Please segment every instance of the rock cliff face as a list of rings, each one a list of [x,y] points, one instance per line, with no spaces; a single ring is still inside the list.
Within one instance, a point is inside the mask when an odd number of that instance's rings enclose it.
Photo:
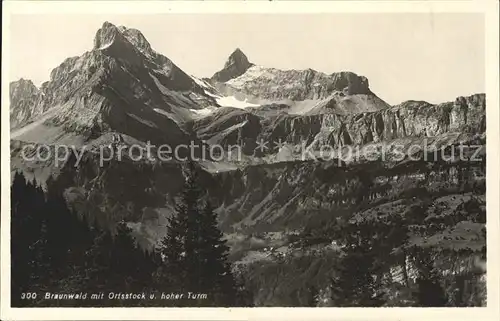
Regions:
[[[479,94],[467,97],[458,97],[455,101],[436,105],[420,102],[409,101],[393,107],[373,112],[366,112],[353,115],[340,115],[327,113],[310,115],[296,115],[282,114],[271,116],[267,115],[263,116],[253,110],[242,111],[238,109],[226,110],[214,113],[201,120],[196,121],[193,127],[199,138],[224,146],[239,145],[247,155],[258,156],[265,154],[275,154],[281,151],[272,145],[277,142],[282,142],[286,148],[293,152],[299,150],[295,157],[300,157],[304,149],[315,151],[319,151],[323,148],[339,149],[345,146],[361,146],[374,143],[387,144],[399,140],[418,140],[419,145],[423,145],[425,139],[429,145],[446,139],[445,144],[453,143],[467,136],[482,136],[485,131],[485,95]],[[268,148],[263,151],[255,151],[256,143],[261,140],[268,143]],[[293,160],[292,154],[288,160]]]

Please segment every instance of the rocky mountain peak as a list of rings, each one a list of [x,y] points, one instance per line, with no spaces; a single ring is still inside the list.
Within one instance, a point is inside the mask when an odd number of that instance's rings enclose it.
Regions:
[[[21,78],[17,81],[11,82],[9,86],[9,95],[11,102],[11,108],[16,105],[17,102],[22,99],[29,99],[38,94],[40,90],[35,86],[31,80]]]
[[[206,106],[215,104],[214,98],[205,94],[203,88],[169,59],[153,50],[150,44],[139,30],[104,22],[95,35],[93,49],[79,56],[67,58],[57,67],[51,71],[50,80],[38,90],[33,84],[25,86],[35,93],[11,94],[11,120],[12,128],[17,128],[34,121],[42,115],[54,108],[59,111],[45,115],[42,122],[32,125],[29,131],[21,132],[16,137],[38,141],[39,133],[43,131],[55,140],[68,138],[76,142],[80,142],[96,138],[110,131],[122,132],[142,141],[168,140],[178,143],[185,140],[185,135],[176,122],[181,122],[189,118],[190,112],[182,109],[200,109]],[[56,137],[55,132],[65,133]],[[50,122],[50,126],[45,126],[44,122]],[[12,86],[11,92],[16,92]]]
[[[364,76],[360,76],[352,72],[342,71],[344,72],[338,72],[331,75],[334,81],[333,86],[338,90],[342,90],[346,95],[361,94],[369,94],[370,92],[368,79]]]
[[[30,115],[36,102],[40,96],[40,90],[35,86],[31,80],[21,78],[17,81],[14,81],[9,84],[10,114],[10,122],[11,128],[15,127],[21,123],[26,117]]]
[[[226,62],[224,67],[226,68],[230,67],[234,65],[238,68],[241,69],[248,69],[251,65],[246,55],[242,52],[240,48],[236,48],[231,54]]]
[[[121,33],[117,27],[113,24],[109,22],[105,21],[102,26],[97,32],[94,39],[94,49],[99,49],[108,46],[114,42],[116,37],[120,35],[121,35]]]
[[[111,46],[116,47],[118,55],[119,53],[125,54],[123,51],[128,49],[134,51],[134,48],[147,56],[153,56],[154,54],[150,44],[145,37],[139,30],[122,26],[118,26],[118,27],[111,23],[106,21],[99,30],[98,30],[94,39],[94,50],[108,50]]]
[[[251,67],[255,64],[250,63],[247,57],[240,48],[236,48],[231,54],[228,58],[225,64],[223,69],[213,75],[212,79],[219,82],[225,82],[229,80],[237,77],[241,75],[247,71]]]
[[[38,91],[37,87],[34,85],[32,81],[28,79],[21,78],[17,81],[14,81],[10,83],[10,93],[11,97],[13,95],[15,91],[22,91],[26,93],[33,94],[37,93]]]

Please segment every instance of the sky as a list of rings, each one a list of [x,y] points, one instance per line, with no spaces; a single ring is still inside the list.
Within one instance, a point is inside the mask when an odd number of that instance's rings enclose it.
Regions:
[[[434,103],[454,100],[458,96],[464,96],[485,91],[485,61],[484,18],[482,14],[472,13],[428,13],[272,14],[180,14],[139,15],[60,14],[12,15],[10,22],[10,77],[12,81],[20,78],[31,79],[37,86],[49,79],[50,71],[68,57],[77,56],[92,49],[95,34],[104,21],[140,30],[156,51],[166,56],[187,73],[200,77],[208,77],[222,68],[227,58],[235,48],[240,48],[247,56],[250,61],[258,65],[282,69],[313,69],[327,73],[342,71],[351,71],[368,78],[371,90],[388,103],[396,104],[406,100],[423,100]]]

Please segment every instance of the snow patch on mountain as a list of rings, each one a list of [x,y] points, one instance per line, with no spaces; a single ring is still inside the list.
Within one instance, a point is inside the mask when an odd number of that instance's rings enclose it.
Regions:
[[[227,136],[234,131],[239,129],[243,127],[248,124],[248,120],[244,120],[244,121],[235,124],[221,131],[206,141],[210,144],[212,144],[222,140],[223,138]]]
[[[205,94],[216,99],[217,104],[223,107],[231,107],[243,109],[249,107],[256,107],[260,105],[251,103],[246,100],[242,101],[233,96],[224,96],[215,88],[207,82],[196,77],[192,76],[191,77],[195,82],[197,84],[204,89]],[[211,106],[201,109],[191,109],[195,114],[205,116],[211,113],[217,109],[217,108]],[[258,72],[254,69],[253,73],[255,76]]]
[[[158,113],[168,117],[171,115],[169,113],[163,110],[158,108],[154,108],[153,110]]]
[[[145,119],[141,118],[138,116],[134,114],[130,113],[126,113],[127,115],[128,116],[147,126],[154,128],[157,128],[157,126],[152,122]]]
[[[191,109],[191,111],[195,114],[199,116],[206,116],[217,110],[219,108],[212,106],[197,110],[195,109]]]
[[[223,107],[231,107],[243,109],[249,107],[255,107],[259,106],[258,104],[254,104],[247,101],[242,101],[233,96],[224,96],[226,97],[221,97],[216,99],[218,104]]]
[[[103,50],[109,48],[112,44],[114,42],[107,42],[109,43],[103,44],[98,48],[96,49],[99,50]]]
[[[233,171],[242,168],[236,163],[224,161],[209,161],[201,160],[198,164],[204,168],[207,171],[211,173],[217,173]]]
[[[223,96],[219,94],[217,94],[219,95],[208,92],[205,92],[206,94],[210,96],[215,98],[219,98]]]

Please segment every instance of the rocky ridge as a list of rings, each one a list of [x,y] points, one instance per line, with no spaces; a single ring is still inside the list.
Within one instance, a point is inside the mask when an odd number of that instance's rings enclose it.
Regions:
[[[96,33],[93,50],[85,53],[81,56],[69,58],[51,72],[49,81],[42,84],[37,94],[22,99],[11,97],[12,126],[17,129],[28,123],[33,123],[27,128],[23,128],[19,131],[13,131],[12,136],[22,140],[41,142],[57,142],[68,136],[79,138],[71,141],[87,142],[109,132],[121,132],[141,141],[149,141],[177,144],[187,140],[188,135],[178,125],[190,117],[190,110],[216,104],[213,97],[206,95],[204,89],[193,79],[176,66],[171,60],[155,52],[139,30],[115,26],[107,22]],[[15,81],[11,86],[11,92],[21,84]]]
[[[223,69],[215,74],[211,79],[212,84],[224,95],[233,96],[260,104],[281,103],[289,105],[288,111],[295,114],[310,113],[325,113],[350,114],[380,110],[390,106],[369,90],[368,78],[359,76],[352,72],[340,72],[327,74],[310,69],[304,70],[282,70],[260,66],[249,63],[247,58],[239,49],[231,55]],[[244,58],[242,62],[237,64],[233,62],[235,53]]]
[[[323,148],[341,149],[346,146],[361,146],[369,144],[379,144],[388,145],[403,141],[417,143],[423,146],[424,140],[430,145],[437,144],[438,146],[455,143],[466,138],[481,137],[485,132],[485,94],[478,94],[467,97],[458,97],[455,101],[436,105],[409,101],[393,107],[373,112],[366,112],[353,115],[340,115],[327,113],[310,115],[297,115],[283,114],[262,116],[252,110],[228,109],[217,112],[193,123],[193,129],[199,138],[224,146],[242,146],[245,154],[256,157],[288,151],[287,161],[294,159],[294,151],[298,151],[295,158],[300,158],[304,149],[319,151]],[[269,148],[260,153],[256,149],[258,141],[269,142]],[[285,144],[279,148],[272,145],[277,142]]]

